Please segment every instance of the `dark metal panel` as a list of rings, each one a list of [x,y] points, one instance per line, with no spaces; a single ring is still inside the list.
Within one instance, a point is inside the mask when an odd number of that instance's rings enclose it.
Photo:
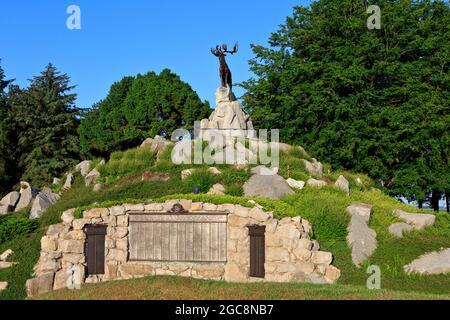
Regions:
[[[105,226],[90,225],[85,227],[86,239],[85,249],[85,253],[87,268],[87,275],[100,275],[105,273],[105,240],[107,227]]]
[[[265,276],[265,226],[248,226],[249,230],[250,242],[250,277],[264,278]]]

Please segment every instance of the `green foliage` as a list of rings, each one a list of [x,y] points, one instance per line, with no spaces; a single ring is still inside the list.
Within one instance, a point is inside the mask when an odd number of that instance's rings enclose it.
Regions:
[[[16,141],[15,135],[14,124],[12,121],[13,115],[11,111],[11,107],[7,98],[7,95],[4,90],[11,81],[4,80],[4,72],[0,65],[0,196],[5,192],[8,192],[10,188],[14,183],[17,178],[17,163],[14,157],[14,153]]]
[[[21,179],[29,182],[36,187],[41,187],[49,183],[54,176],[59,176],[79,161],[79,143],[76,129],[78,125],[78,110],[73,106],[77,95],[69,93],[74,87],[69,85],[70,79],[66,74],[62,74],[50,63],[41,74],[32,79],[30,85],[27,89],[21,89],[15,85],[11,87],[8,94],[8,101],[10,105],[10,114],[9,119],[14,127],[13,138],[10,140],[15,141],[15,147],[8,150],[14,157],[17,164],[17,172],[22,175]]]
[[[107,164],[98,168],[103,178],[108,177],[116,178],[117,177],[122,177],[130,174],[141,173],[148,171],[154,165],[155,161],[155,155],[151,152],[150,148],[136,148],[125,151],[120,151],[112,153],[110,160]]]
[[[33,220],[29,220],[27,213],[22,214],[16,213],[17,214],[12,214],[4,216],[0,216],[0,244],[11,240],[20,236],[25,235],[30,233],[36,229],[38,225],[37,221]]]
[[[344,0],[320,0],[312,3],[310,7],[295,7],[294,12],[269,40],[270,47],[253,46],[255,57],[250,63],[256,77],[244,83],[247,93],[244,97],[246,107],[251,113],[253,122],[257,128],[280,128],[283,139],[290,143],[307,146],[314,155],[338,168],[344,168],[367,173],[374,179],[383,181],[385,186],[395,195],[403,195],[411,199],[425,200],[431,189],[435,193],[450,189],[450,111],[449,71],[450,41],[450,8],[445,1],[380,0],[376,3],[382,9],[382,30],[368,30],[366,26],[367,15],[364,1]]]
[[[202,102],[190,86],[166,68],[159,75],[153,72],[135,77],[125,77],[119,82],[113,84],[106,99],[95,105],[91,111],[84,115],[79,128],[80,141],[82,149],[86,154],[93,156],[108,156],[112,151],[124,150],[139,145],[145,138],[152,137],[158,134],[170,138],[173,131],[182,127],[189,130],[193,129],[194,121],[207,117],[210,111],[208,102]]]
[[[183,183],[183,189],[185,193],[193,193],[195,188],[199,188],[200,192],[206,193],[210,190],[212,186],[218,182],[218,177],[212,174],[205,170],[195,170]]]

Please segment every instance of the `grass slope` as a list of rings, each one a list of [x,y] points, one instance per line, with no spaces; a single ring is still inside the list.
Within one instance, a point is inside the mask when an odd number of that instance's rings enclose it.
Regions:
[[[450,275],[428,276],[407,275],[403,270],[403,266],[426,252],[450,246],[450,216],[444,213],[438,214],[436,225],[421,232],[410,232],[402,239],[393,238],[387,230],[391,223],[398,221],[391,213],[393,209],[401,209],[411,212],[425,212],[403,204],[377,191],[369,191],[372,183],[366,176],[349,172],[332,172],[327,165],[325,179],[333,182],[341,173],[350,181],[351,197],[331,187],[319,189],[306,188],[279,201],[264,199],[253,199],[270,211],[278,218],[301,215],[313,224],[315,239],[319,240],[323,250],[331,251],[335,258],[334,265],[341,269],[342,275],[337,286],[317,286],[298,284],[233,284],[197,281],[191,279],[151,278],[122,282],[85,286],[82,291],[70,292],[64,291],[51,294],[45,298],[74,298],[78,299],[129,298],[163,299],[167,298],[214,299],[230,297],[272,299],[326,299],[330,298],[357,299],[408,299],[435,298],[431,293],[449,299]],[[150,156],[147,151],[133,150],[112,155],[109,163],[100,170],[106,187],[100,192],[96,193],[85,187],[81,176],[77,176],[72,189],[64,193],[59,201],[39,220],[37,230],[0,244],[0,252],[10,248],[16,251],[11,259],[19,264],[7,270],[0,270],[0,280],[9,282],[8,289],[0,293],[0,299],[22,299],[26,298],[25,281],[32,276],[32,269],[39,257],[40,240],[48,225],[59,223],[61,213],[69,208],[106,207],[122,203],[183,198],[216,203],[237,203],[249,206],[248,198],[242,197],[242,184],[251,176],[248,171],[236,169],[230,166],[217,166],[223,173],[219,176],[208,174],[206,166],[173,165],[170,160],[171,148],[158,159],[143,159]],[[374,213],[369,226],[377,231],[378,248],[363,268],[359,269],[352,264],[349,250],[345,240],[349,218],[344,209],[353,202],[362,202],[374,205]],[[280,175],[308,179],[302,160],[311,158],[301,149],[293,149],[287,153],[282,153]],[[366,291],[365,286],[368,276],[365,271],[369,265],[379,265],[382,271],[382,291]],[[225,184],[227,196],[196,195],[189,193],[198,185],[204,193],[217,182]],[[168,173],[172,179],[166,182],[145,182],[138,178],[143,172]],[[193,167],[198,171],[185,181],[181,181],[181,171]],[[174,290],[159,290],[166,285]],[[133,288],[122,292],[122,286]],[[234,292],[230,296],[223,292]],[[358,178],[364,183],[356,183]],[[137,179],[129,179],[135,175]],[[129,297],[123,292],[129,292]]]

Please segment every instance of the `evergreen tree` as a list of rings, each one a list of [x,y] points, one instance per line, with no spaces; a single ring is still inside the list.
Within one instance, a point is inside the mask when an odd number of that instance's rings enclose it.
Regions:
[[[17,87],[12,87],[10,91],[10,101],[14,118],[15,131],[17,136],[17,161],[19,169],[23,174],[21,179],[31,182],[35,187],[41,187],[51,182],[52,177],[59,176],[79,160],[79,145],[77,132],[78,120],[78,111],[73,104],[77,96],[69,92],[75,88],[69,85],[70,79],[68,75],[61,73],[50,63],[41,74],[32,79],[29,88],[23,90]]]
[[[450,118],[449,68],[450,44],[450,9],[448,3],[443,1],[381,0],[371,3],[381,7],[382,30],[368,30],[366,23],[368,16],[364,2],[350,0],[320,0],[311,4],[311,8],[295,7],[294,13],[269,40],[270,47],[252,46],[256,56],[250,63],[256,77],[243,84],[248,91],[244,98],[246,106],[251,113],[256,127],[281,129],[281,136],[287,142],[305,145],[318,157],[338,167],[364,172],[377,179],[392,193],[423,201],[434,195],[434,199],[450,188],[450,140],[449,136]]]
[[[14,129],[11,122],[11,117],[12,115],[5,91],[6,88],[13,80],[5,80],[4,72],[0,65],[0,195],[8,191],[14,182],[15,174],[17,172],[14,159],[15,150],[13,137]]]
[[[113,84],[106,99],[95,105],[92,110],[83,116],[79,130],[81,146],[84,153],[91,156],[107,156],[113,151],[127,149],[139,145],[145,138],[152,137],[158,134],[170,138],[171,133],[178,128],[192,129],[195,120],[199,120],[208,116],[210,111],[209,104],[200,100],[198,96],[187,83],[183,82],[178,76],[166,68],[159,74],[152,72],[134,77],[125,77],[119,82]]]

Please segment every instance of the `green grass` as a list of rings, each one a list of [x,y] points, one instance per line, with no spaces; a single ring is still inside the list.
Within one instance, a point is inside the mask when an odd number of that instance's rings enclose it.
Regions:
[[[228,283],[220,281],[209,281],[175,277],[163,277],[159,276],[139,279],[87,285],[83,285],[81,290],[61,290],[36,298],[42,300],[165,300],[331,300],[362,300],[425,299],[450,299],[450,295],[442,296],[413,292],[409,293],[385,290],[369,290],[357,286],[300,284],[292,283]]]
[[[189,279],[167,278],[151,278],[91,286],[79,292],[57,292],[45,298],[126,298],[120,289],[122,284],[127,288],[124,292],[131,292],[131,297],[150,299],[176,298],[181,297],[213,299],[223,298],[233,297],[271,299],[378,299],[383,298],[404,299],[436,298],[435,294],[448,299],[450,284],[450,275],[428,276],[407,275],[403,270],[403,266],[427,252],[450,246],[450,215],[438,213],[436,225],[423,231],[407,233],[403,239],[396,239],[388,233],[389,224],[400,221],[392,215],[392,210],[401,209],[410,212],[426,212],[403,204],[380,192],[369,191],[372,181],[365,176],[348,172],[326,172],[326,177],[332,181],[342,174],[350,181],[351,195],[347,195],[333,187],[315,188],[305,188],[279,201],[242,197],[242,186],[251,175],[249,169],[239,170],[227,165],[216,166],[223,174],[215,176],[207,172],[208,165],[173,165],[170,160],[172,146],[157,159],[149,156],[148,151],[136,149],[113,154],[109,163],[100,168],[105,184],[103,191],[95,192],[85,186],[82,177],[77,173],[72,189],[64,192],[60,200],[38,220],[36,228],[0,244],[0,252],[10,248],[15,251],[11,260],[19,263],[15,267],[0,271],[0,281],[9,281],[8,289],[0,293],[0,299],[22,299],[26,298],[25,281],[31,277],[33,268],[39,257],[40,239],[49,225],[59,223],[62,211],[72,208],[79,208],[78,215],[85,209],[95,207],[108,207],[123,203],[133,203],[185,198],[200,201],[219,204],[230,203],[252,206],[248,201],[253,199],[279,219],[290,216],[301,216],[313,224],[313,238],[320,242],[322,249],[333,253],[335,265],[343,272],[337,286],[316,286],[297,284],[229,284],[221,282],[205,282]],[[377,231],[378,249],[362,269],[356,268],[351,261],[350,250],[346,245],[347,225],[350,219],[344,209],[353,202],[361,202],[374,205],[374,212],[369,226]],[[295,148],[281,155],[280,174],[286,178],[288,173],[293,178],[306,180],[309,176],[305,171],[302,159],[311,159],[302,149]],[[369,291],[364,288],[368,277],[366,270],[368,265],[379,265],[382,272],[382,291]],[[171,176],[168,182],[149,182],[125,179],[129,175],[135,175],[144,172],[165,172]],[[227,195],[223,196],[195,195],[190,192],[198,185],[204,193],[215,183],[221,183],[225,186]],[[181,181],[181,170],[195,168],[196,172],[185,181]],[[363,181],[362,185],[355,182],[358,177]],[[168,290],[162,290],[163,286],[167,285]]]

